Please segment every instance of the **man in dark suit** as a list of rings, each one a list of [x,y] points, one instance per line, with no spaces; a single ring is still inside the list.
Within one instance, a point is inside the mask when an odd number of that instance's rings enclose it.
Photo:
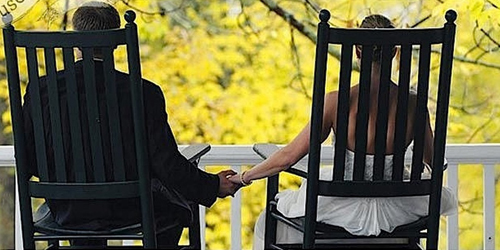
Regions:
[[[150,159],[155,216],[163,221],[178,220],[183,226],[190,222],[192,215],[188,203],[192,202],[209,207],[215,202],[217,197],[224,197],[234,194],[239,187],[226,178],[236,173],[231,170],[222,171],[216,175],[204,172],[188,161],[178,150],[176,142],[168,123],[163,94],[160,87],[149,81],[143,79],[143,88],[148,147]],[[137,199],[122,199],[120,200],[72,201],[62,200],[46,200],[57,223],[64,227],[95,230],[125,225],[140,221],[140,205]],[[77,9],[73,17],[74,30],[97,30],[120,28],[120,18],[118,12],[111,5],[100,2],[91,2]],[[133,124],[130,103],[130,89],[129,78],[126,73],[115,71],[116,81],[119,97],[120,110],[122,132],[131,136],[123,138],[124,154],[130,158],[125,164],[126,175],[133,177],[135,173],[135,153],[133,138]],[[36,167],[36,152],[33,141],[33,126],[31,118],[31,86],[28,85],[23,108],[27,141],[30,166]],[[177,245],[183,228],[179,226],[157,236],[159,247],[172,247]],[[39,81],[41,96],[44,128],[50,127],[50,113],[48,107],[47,80],[43,76]],[[104,93],[104,83],[103,64],[98,51],[94,53],[94,61],[96,74],[97,92]],[[84,142],[85,165],[91,165],[92,161],[90,146],[90,136],[88,127],[82,127],[82,134]],[[77,59],[75,67],[78,91],[83,97],[85,92],[83,66]],[[109,138],[108,124],[106,108],[103,104],[99,111],[102,125],[101,129],[103,138]],[[57,72],[58,87],[61,91],[60,102],[66,103],[64,71]],[[103,145],[105,166],[111,171],[111,145]],[[61,105],[61,117],[64,132],[69,126],[67,105]],[[85,245],[103,245],[103,241],[73,241],[72,244]],[[69,155],[71,137],[64,135],[65,155]],[[51,145],[51,132],[49,129],[45,134],[49,149]],[[48,150],[47,157],[49,164],[54,164],[54,155]],[[81,98],[79,107],[85,107],[85,99]],[[87,117],[86,110],[82,108],[81,117]],[[72,159],[66,159],[66,164],[72,164]],[[37,175],[35,167],[32,174]],[[82,57],[78,52],[77,57]]]

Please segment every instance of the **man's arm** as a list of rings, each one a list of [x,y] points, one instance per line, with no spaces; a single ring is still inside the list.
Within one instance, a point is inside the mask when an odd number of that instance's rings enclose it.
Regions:
[[[33,124],[31,116],[31,102],[29,94],[30,92],[29,82],[27,87],[26,92],[24,96],[24,101],[22,109],[23,109],[24,126],[26,145],[27,157],[28,157],[27,161],[29,174],[34,176],[38,176],[38,171],[36,163],[36,152],[35,148],[33,128]]]
[[[224,197],[235,192],[236,186],[225,182],[230,182],[224,177],[235,173],[231,172],[222,172],[217,175],[207,173],[201,170],[195,165],[191,163],[179,152],[177,144],[168,122],[167,114],[165,110],[165,102],[160,88],[151,84],[146,84],[144,89],[146,112],[149,153],[152,167],[152,176],[159,178],[163,184],[176,190],[186,198],[206,206],[211,206],[215,201],[217,197]]]

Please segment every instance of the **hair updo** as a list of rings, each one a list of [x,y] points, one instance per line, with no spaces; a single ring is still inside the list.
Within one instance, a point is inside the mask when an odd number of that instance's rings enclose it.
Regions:
[[[377,28],[395,28],[394,24],[386,17],[382,15],[378,14],[373,14],[364,18],[360,26],[360,28],[376,29]],[[381,46],[377,45],[375,45],[373,50],[372,61],[376,62],[380,62],[381,58]],[[359,56],[361,53],[361,46],[357,44],[356,49],[358,50]],[[395,49],[394,47],[393,50],[393,54],[394,56]]]

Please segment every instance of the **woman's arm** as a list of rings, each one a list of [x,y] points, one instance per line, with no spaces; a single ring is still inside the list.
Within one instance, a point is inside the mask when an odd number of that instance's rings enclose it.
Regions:
[[[433,134],[430,122],[429,112],[427,111],[425,126],[425,130],[424,145],[423,161],[430,166],[432,166],[433,148]],[[414,123],[417,101],[417,93],[412,91],[409,97],[409,107],[408,124],[412,124]],[[420,135],[414,135],[414,129],[412,125],[408,126],[407,136],[408,142],[414,140],[414,137]]]
[[[277,151],[268,158],[248,171],[242,173],[243,176],[237,175],[230,177],[230,180],[236,183],[248,184],[255,180],[274,175],[286,169],[295,164],[308,153],[310,138],[310,123],[308,123],[296,137],[287,145],[283,148]],[[323,115],[323,120],[322,133],[321,135],[322,141],[326,140],[331,130],[334,118],[336,118],[337,95],[336,91],[326,94]]]

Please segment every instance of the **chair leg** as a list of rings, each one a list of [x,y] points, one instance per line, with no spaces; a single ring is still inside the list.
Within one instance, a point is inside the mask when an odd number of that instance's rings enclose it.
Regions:
[[[276,210],[276,205],[272,203],[274,203],[274,199],[278,191],[279,174],[267,178],[266,198],[267,200],[266,205],[265,222],[264,249],[269,249],[276,244],[276,240],[277,220],[270,214]]]
[[[409,238],[408,248],[411,249],[423,249],[421,245],[420,244],[420,238]]]
[[[59,249],[59,241],[57,240],[50,240],[46,243],[48,243],[47,249]]]
[[[272,245],[276,244],[276,239],[277,221],[271,214],[274,206],[270,206],[272,207],[270,209],[266,211],[265,218],[265,230],[264,245],[264,249],[271,249]]]

